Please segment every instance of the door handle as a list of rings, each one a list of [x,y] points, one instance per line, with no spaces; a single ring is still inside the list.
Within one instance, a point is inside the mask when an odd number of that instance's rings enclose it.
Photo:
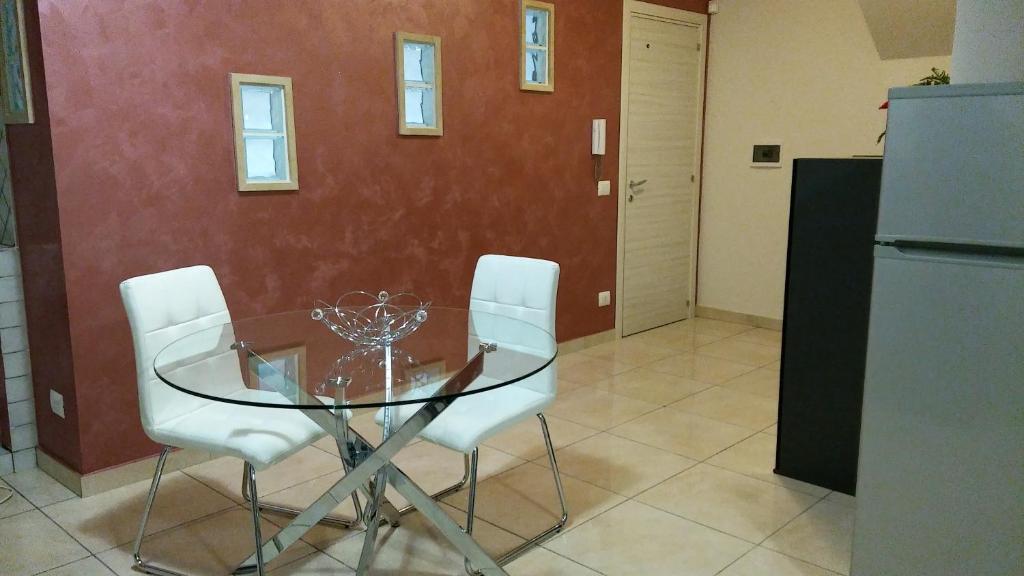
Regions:
[[[644,179],[645,180],[636,181],[630,180],[628,185],[631,190],[638,193],[635,189],[646,184],[648,180]]]

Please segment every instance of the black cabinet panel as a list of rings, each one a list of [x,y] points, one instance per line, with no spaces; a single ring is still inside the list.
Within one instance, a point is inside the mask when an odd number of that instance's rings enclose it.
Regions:
[[[873,262],[873,241],[876,228],[882,159],[800,159],[794,161],[785,299],[776,473],[849,494],[855,492]]]

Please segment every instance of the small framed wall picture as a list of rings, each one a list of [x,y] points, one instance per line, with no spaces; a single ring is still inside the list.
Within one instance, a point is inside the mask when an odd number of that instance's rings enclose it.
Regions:
[[[31,82],[28,58],[28,49],[25,25],[23,0],[0,0],[0,45],[2,45],[2,66],[0,66],[0,92],[2,96],[2,111],[5,124],[29,124],[34,122]]]
[[[287,77],[232,73],[230,75],[237,181],[238,191],[285,191],[298,190],[298,172],[294,123],[292,81]]]
[[[399,32],[395,35],[396,67],[396,78],[399,116],[398,120],[399,134],[411,136],[443,136],[442,77],[441,38],[437,36]]]
[[[555,25],[555,6],[550,3],[533,0],[521,0],[520,23],[520,43],[521,47],[519,60],[520,76],[520,88],[525,91],[554,92],[554,47]]]
[[[304,388],[306,375],[306,349],[305,345],[301,345],[269,351],[258,351],[259,358],[253,357],[249,358],[250,382],[249,387],[253,389],[273,391],[288,395],[293,391],[295,387]],[[283,385],[285,389],[280,389]]]

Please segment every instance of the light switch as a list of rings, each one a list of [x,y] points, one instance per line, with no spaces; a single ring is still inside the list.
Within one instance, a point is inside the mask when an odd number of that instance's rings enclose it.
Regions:
[[[599,307],[602,307],[610,305],[610,291],[602,291],[604,292],[599,292],[598,297],[598,303]]]
[[[598,182],[598,196],[606,196],[610,195],[611,187],[611,182],[608,180],[602,180]]]

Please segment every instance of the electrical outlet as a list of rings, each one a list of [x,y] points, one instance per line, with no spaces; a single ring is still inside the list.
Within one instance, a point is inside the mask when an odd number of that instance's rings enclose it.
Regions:
[[[608,180],[602,180],[598,182],[598,196],[606,196],[610,195],[611,187],[611,182]]]
[[[50,404],[52,412],[61,418],[65,418],[64,399],[62,395],[54,390],[51,389],[49,392]]]
[[[610,305],[610,291],[603,291],[598,294],[598,303],[599,307],[604,307]]]

